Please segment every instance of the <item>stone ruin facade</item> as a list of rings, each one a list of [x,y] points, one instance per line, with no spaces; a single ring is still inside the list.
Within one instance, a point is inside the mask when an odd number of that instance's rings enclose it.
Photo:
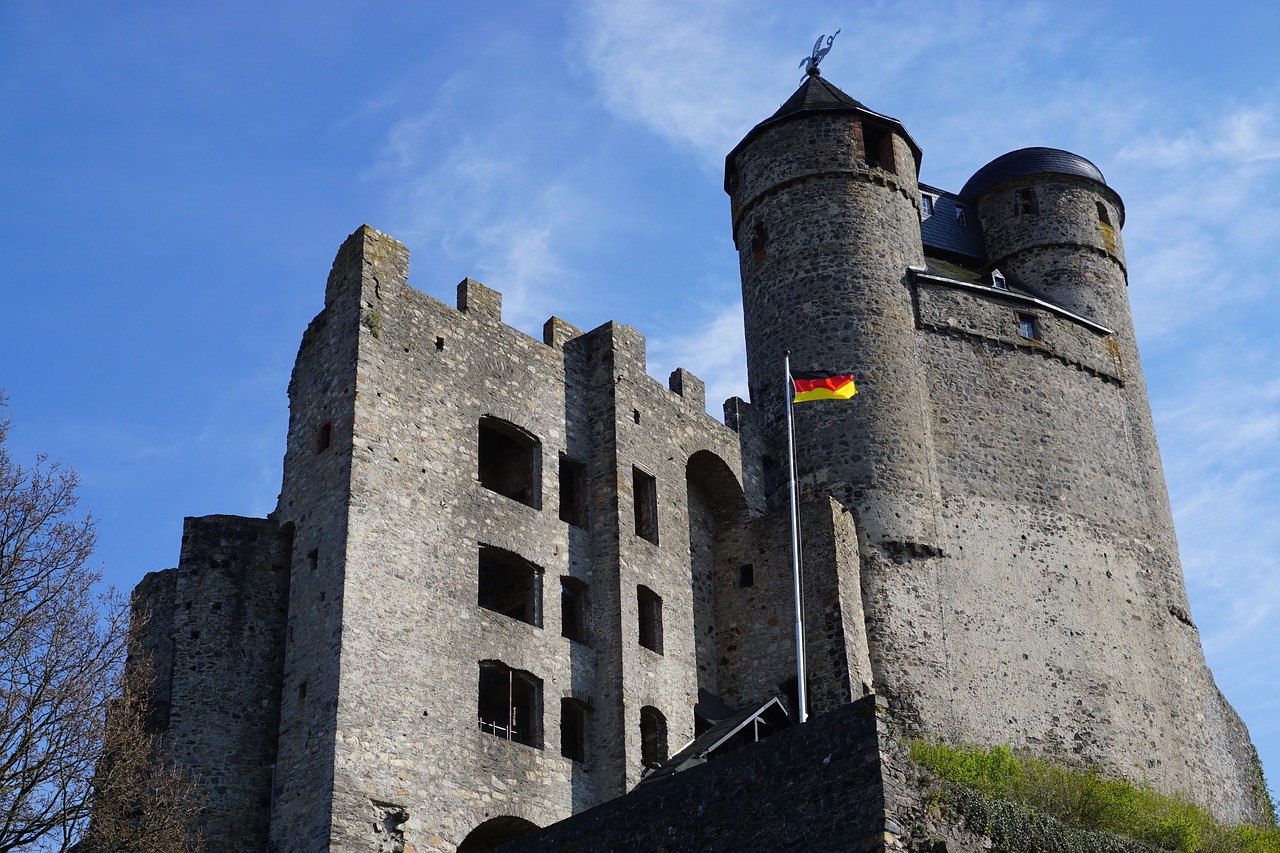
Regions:
[[[742,274],[751,401],[727,400],[722,423],[707,415],[703,382],[682,368],[664,386],[647,375],[644,336],[614,322],[585,333],[553,317],[538,340],[502,323],[500,294],[466,278],[452,307],[410,287],[406,247],[365,225],[341,246],[325,289],[324,308],[305,331],[289,388],[290,421],[280,502],[269,518],[187,518],[178,568],[147,575],[133,596],[157,670],[156,718],[168,756],[192,768],[210,797],[205,826],[214,850],[480,851],[623,796],[715,721],[709,707],[748,708],[795,693],[783,352],[797,370],[852,370],[860,395],[796,407],[810,704],[818,722],[854,703],[875,702],[896,732],[1031,749],[1185,793],[1232,823],[1259,820],[1260,776],[1246,729],[1214,685],[1188,605],[1126,291],[1122,201],[1088,160],[1054,149],[1021,149],[987,164],[956,194],[917,183],[921,150],[901,124],[856,102],[813,71],[796,93],[727,155],[725,182]],[[908,829],[888,820],[858,850],[911,846]]]

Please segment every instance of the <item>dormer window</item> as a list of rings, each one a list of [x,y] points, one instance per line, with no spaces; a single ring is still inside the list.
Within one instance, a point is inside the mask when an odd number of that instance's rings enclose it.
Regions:
[[[993,269],[991,273],[991,286],[996,289],[1008,291],[1009,290],[1005,276],[997,269]]]
[[[962,226],[967,226],[967,211],[964,206],[957,204],[955,208],[956,223]]]
[[[920,196],[921,210],[921,215],[922,219],[926,219],[932,216],[935,211],[935,202],[933,197],[927,193],[921,192]]]

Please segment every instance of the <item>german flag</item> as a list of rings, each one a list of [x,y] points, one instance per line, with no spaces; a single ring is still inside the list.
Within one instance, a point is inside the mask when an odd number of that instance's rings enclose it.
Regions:
[[[839,374],[828,372],[791,372],[791,379],[794,389],[794,403],[825,399],[848,399],[857,394],[853,376],[849,374]]]

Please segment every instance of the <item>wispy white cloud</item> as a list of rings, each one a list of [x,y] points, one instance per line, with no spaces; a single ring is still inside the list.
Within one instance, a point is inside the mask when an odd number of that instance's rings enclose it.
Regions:
[[[678,367],[689,369],[705,382],[708,413],[718,419],[722,416],[722,402],[733,396],[748,399],[742,302],[735,300],[726,304],[703,304],[695,308],[698,318],[691,323],[692,331],[671,335],[659,335],[648,341],[653,371],[659,376],[665,376]]]

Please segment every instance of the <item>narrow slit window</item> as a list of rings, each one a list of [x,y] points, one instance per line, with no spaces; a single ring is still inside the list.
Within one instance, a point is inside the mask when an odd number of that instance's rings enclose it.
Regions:
[[[576,761],[584,761],[586,757],[586,730],[588,715],[588,709],[584,702],[571,698],[566,698],[561,700],[561,756]]]
[[[633,496],[635,523],[635,534],[655,544],[659,542],[657,514],[656,478],[637,467],[633,467]]]
[[[585,465],[562,454],[559,461],[559,519],[578,528],[586,528],[586,515],[584,503]]]
[[[318,567],[318,549],[312,549],[307,555],[308,570],[311,572],[315,572]]]
[[[754,586],[754,569],[753,564],[748,563],[739,567],[738,574],[738,584],[739,588],[749,588]]]
[[[587,605],[587,584],[573,578],[562,577],[560,582],[561,596],[562,636],[573,641],[586,644],[588,640],[586,611]]]
[[[640,645],[659,654],[663,653],[662,606],[662,599],[652,590],[640,584],[637,588],[637,593],[639,640]]]
[[[478,473],[480,482],[483,487],[536,509],[540,508],[540,481],[541,447],[536,437],[514,425],[496,418],[486,417],[480,420],[478,430]]]
[[[479,549],[478,604],[483,608],[538,627],[542,627],[542,569],[515,554],[498,548],[483,546]]]
[[[530,673],[513,669],[499,661],[484,661],[480,663],[477,707],[479,727],[482,732],[538,748],[542,748],[541,715],[541,700],[542,682]]]
[[[644,768],[655,768],[667,759],[667,723],[663,714],[654,706],[643,706],[640,713],[641,745],[641,758]]]

